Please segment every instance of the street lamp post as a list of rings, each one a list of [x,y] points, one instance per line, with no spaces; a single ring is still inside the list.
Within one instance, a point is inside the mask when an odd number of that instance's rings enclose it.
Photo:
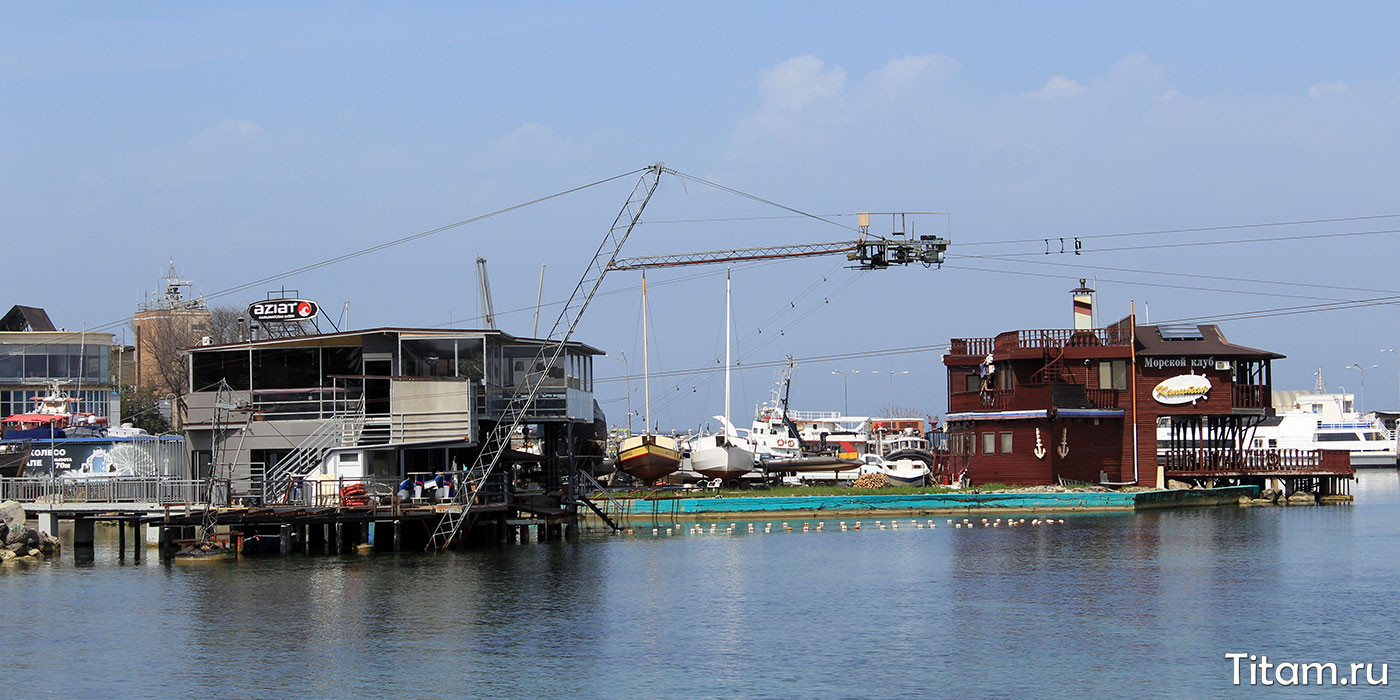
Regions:
[[[1400,353],[1394,348],[1390,348],[1386,349],[1382,349],[1381,352],[1388,352],[1394,354],[1397,360],[1397,406],[1400,406]]]
[[[844,411],[845,416],[849,414],[848,376],[854,374],[858,374],[859,370],[844,371],[838,370],[833,370],[831,374],[843,376]]]
[[[632,430],[631,420],[632,418],[632,410],[630,406],[630,367],[623,352],[619,351],[620,358],[607,354],[603,356],[622,362],[624,365],[626,400],[629,435]]]
[[[884,372],[888,376],[889,394],[889,412],[893,418],[894,407],[893,400],[893,380],[895,376],[909,373],[909,371],[905,370],[897,372],[890,370],[892,371]],[[871,374],[880,374],[882,372],[878,370],[874,370]]]
[[[1359,370],[1361,377],[1361,400],[1357,413],[1364,413],[1365,403],[1365,373],[1367,369],[1377,368],[1379,366],[1375,364],[1368,366],[1363,366],[1357,363],[1353,363],[1347,367]]]

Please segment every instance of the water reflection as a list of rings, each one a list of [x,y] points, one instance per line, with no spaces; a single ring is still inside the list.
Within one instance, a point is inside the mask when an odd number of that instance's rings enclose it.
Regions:
[[[1202,509],[1136,514],[1065,515],[1065,525],[967,529],[901,527],[839,531],[840,516],[811,531],[762,533],[765,520],[739,522],[733,534],[686,534],[687,521],[670,537],[587,535],[577,543],[534,544],[460,553],[273,557],[193,567],[118,560],[114,534],[101,531],[91,554],[6,572],[0,607],[12,630],[44,620],[43,634],[33,636],[31,682],[36,693],[66,696],[113,696],[112,688],[148,688],[155,660],[161,670],[160,696],[380,696],[392,693],[415,697],[583,695],[612,697],[1101,695],[1106,687],[1150,695],[1218,695],[1229,687],[1223,653],[1234,650],[1326,660],[1387,660],[1394,647],[1393,584],[1400,570],[1400,475],[1391,470],[1362,473],[1355,506]],[[1158,662],[1171,669],[1171,686],[1158,686]],[[80,672],[64,671],[73,658],[84,659]]]

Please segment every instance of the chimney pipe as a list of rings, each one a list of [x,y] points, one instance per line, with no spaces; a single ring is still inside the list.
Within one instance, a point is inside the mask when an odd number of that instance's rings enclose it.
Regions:
[[[1087,279],[1081,278],[1079,288],[1072,290],[1073,300],[1073,311],[1074,315],[1073,330],[1089,330],[1093,328],[1093,307],[1095,290],[1087,287]]]

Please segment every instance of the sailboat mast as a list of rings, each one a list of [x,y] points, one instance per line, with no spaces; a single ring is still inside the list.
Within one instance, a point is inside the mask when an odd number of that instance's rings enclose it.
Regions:
[[[648,320],[645,272],[642,276],[643,353],[644,375],[643,379],[644,387],[645,422],[644,434],[650,435],[651,424],[650,411],[649,376]]]
[[[730,375],[731,369],[731,291],[730,274],[727,269],[726,273],[725,338],[726,343],[725,354],[725,372],[724,427],[727,436],[730,431],[731,379]]]

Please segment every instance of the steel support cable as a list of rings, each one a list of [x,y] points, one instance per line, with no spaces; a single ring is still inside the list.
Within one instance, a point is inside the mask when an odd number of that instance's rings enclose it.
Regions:
[[[755,353],[784,335],[785,331],[800,323],[821,308],[821,305],[814,304],[780,329],[777,334],[772,334],[757,346],[747,349],[746,352]],[[708,388],[717,378],[713,374],[702,381],[692,386],[692,392],[697,391],[702,385]],[[858,279],[861,275],[857,275],[850,278],[835,289],[832,294],[838,293]],[[672,402],[678,399],[678,394],[672,394],[664,399],[663,407],[669,408]],[[742,371],[751,367],[750,365],[735,364],[735,368],[740,371],[742,377]],[[675,391],[681,391],[678,384]]]
[[[1322,224],[1400,218],[1400,214],[1381,214],[1349,217],[1340,217],[1274,222],[1239,224],[1156,230],[1080,235],[1054,235],[1031,238],[958,243],[959,247],[966,247],[984,245],[1005,245],[1027,243],[1038,243],[1048,240],[1077,238],[1081,240],[1188,233],[1304,225]]]
[[[1290,294],[1260,290],[1242,290],[1205,287],[1194,285],[1182,285],[1158,282],[1135,281],[1106,278],[1096,278],[1096,282],[1103,282],[1126,285],[1188,290],[1285,298],[1306,299],[1311,300],[1348,301],[1344,299],[1331,299],[1324,297]],[[1083,275],[1054,274],[1043,272],[1035,272],[1019,270],[1009,270],[945,264],[944,268],[980,272],[1074,280],[1083,279]]]
[[[1102,270],[1126,273],[1248,283],[1252,284],[1312,288],[1345,291],[1371,292],[1385,294],[1400,294],[1400,291],[1396,290],[1311,283],[1296,281],[1264,280],[1221,275],[1212,275],[1172,271],[1168,272],[1116,266],[1090,265],[1018,258],[1007,258],[999,261],[1021,264],[1039,265],[1079,269]],[[1076,274],[1075,279],[1085,276]]]
[[[1049,255],[1061,255],[1167,249],[1252,243],[1269,243],[1283,241],[1310,240],[1396,234],[1400,232],[1400,228],[1379,230],[1269,237],[1154,244],[1135,246],[1123,246],[1111,248],[1088,248],[1076,251],[1050,252],[1039,251],[982,255],[949,254],[948,258],[977,259],[994,259]],[[1037,243],[1045,239],[1036,239]]]
[[[379,251],[498,216],[630,176],[644,171],[649,168],[639,168],[631,171],[575,187],[459,221],[309,264],[287,271],[223,289],[202,296],[207,299],[217,298],[275,281]],[[132,315],[85,329],[79,332],[69,332],[69,337],[76,338],[83,332],[99,332],[106,329],[121,327],[134,321],[136,316]],[[39,344],[22,346],[26,349]],[[44,344],[55,342],[51,339]]]
[[[711,187],[727,193],[781,209],[797,215],[826,223],[847,230],[859,233],[859,229],[817,214],[808,212],[717,183],[701,178],[683,173],[670,168],[665,168],[664,171],[669,173],[684,181],[690,181]]]

